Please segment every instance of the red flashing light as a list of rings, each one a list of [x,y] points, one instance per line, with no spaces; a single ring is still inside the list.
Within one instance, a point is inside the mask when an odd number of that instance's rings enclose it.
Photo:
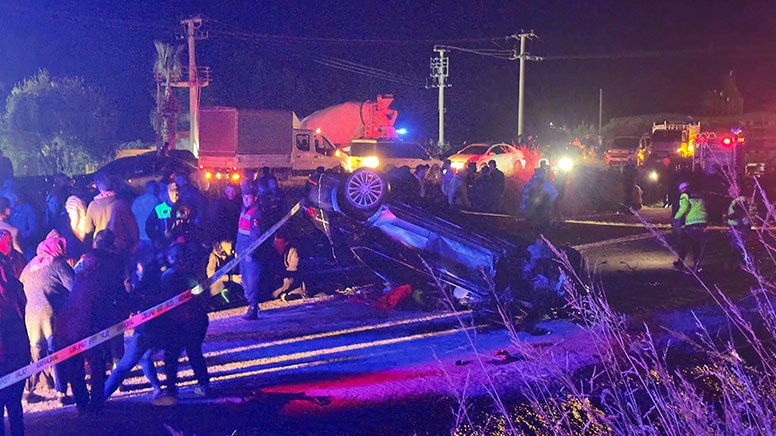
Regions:
[[[729,146],[733,144],[733,139],[729,137],[725,137],[720,140],[722,145]]]

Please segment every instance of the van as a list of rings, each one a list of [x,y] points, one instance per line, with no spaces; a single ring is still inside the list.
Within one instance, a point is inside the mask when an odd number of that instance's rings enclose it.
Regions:
[[[441,166],[442,162],[432,157],[428,150],[418,143],[396,140],[356,139],[351,142],[348,151],[347,170],[352,172],[359,168],[370,168],[384,171],[387,166],[392,167],[408,166],[412,169],[419,165],[424,164],[430,166],[436,164]]]

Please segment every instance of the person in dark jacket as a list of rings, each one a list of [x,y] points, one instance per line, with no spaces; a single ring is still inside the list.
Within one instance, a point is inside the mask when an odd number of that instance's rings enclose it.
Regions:
[[[505,175],[497,166],[496,161],[491,159],[488,163],[495,191],[494,195],[496,199],[496,205],[497,209],[496,212],[501,212],[503,205],[503,198],[505,190],[506,184],[506,180]]]
[[[167,322],[171,314],[167,313],[152,319],[134,329],[133,335],[129,337],[123,357],[113,368],[105,384],[104,397],[107,398],[119,388],[134,366],[139,363],[142,370],[153,390],[152,400],[161,396],[161,387],[152,358],[153,351],[163,348],[172,327],[172,322]],[[130,297],[130,304],[133,312],[140,312],[156,305],[164,301],[165,297],[160,288],[161,272],[161,264],[155,255],[148,254],[142,254],[135,262],[135,268],[130,277],[131,288]]]
[[[223,195],[213,201],[208,209],[207,230],[207,242],[214,243],[225,240],[233,240],[237,231],[237,225],[241,209],[241,202],[237,195],[238,187],[232,184],[229,184],[224,187]]]
[[[180,206],[179,199],[179,193],[177,183],[172,182],[167,185],[165,200],[154,207],[147,219],[145,223],[146,231],[156,250],[161,250],[166,248],[172,240],[173,236],[172,232],[178,215],[178,210]]]
[[[26,301],[21,282],[14,276],[11,261],[1,249],[0,252],[0,374],[7,374],[29,364],[31,357],[29,339],[25,325],[25,311]],[[11,434],[16,435],[24,434],[22,399],[24,388],[24,382],[20,381],[12,385],[0,390],[0,413],[4,408],[7,413]],[[0,229],[0,246],[12,247],[10,232]],[[5,434],[4,423],[0,422],[0,436]]]
[[[287,301],[292,299],[307,298],[306,286],[303,280],[303,276],[300,270],[300,256],[287,231],[280,230],[275,238],[273,245],[277,254],[281,256],[282,260],[282,271],[278,272],[278,286],[272,293],[272,297],[283,301]]]
[[[63,348],[121,321],[128,296],[124,287],[125,264],[121,256],[112,251],[114,240],[112,231],[106,229],[99,232],[95,238],[95,248],[85,254],[73,280],[73,287],[65,307],[56,319],[54,334],[56,348]],[[91,348],[59,364],[64,384],[70,384],[78,410],[82,412],[89,408],[96,411],[102,407],[107,365],[111,362],[111,340]],[[91,391],[87,392],[85,379],[84,360],[88,363],[90,377]],[[123,336],[119,338],[123,349]]]
[[[23,254],[15,249],[15,243],[13,239],[13,234],[8,230],[4,229],[0,229],[0,252],[9,260],[12,272],[15,278],[18,279],[27,263],[27,261]]]
[[[74,273],[67,261],[65,239],[53,230],[37,247],[36,255],[26,266],[19,277],[24,286],[24,291],[28,301],[25,319],[31,347],[32,361],[35,362],[55,351],[54,338],[54,319],[64,308],[72,288]],[[45,381],[49,388],[53,384],[58,393],[60,401],[66,401],[66,387],[61,384],[61,377],[56,366],[52,372],[48,370],[30,377],[28,385],[28,401],[35,397],[34,390],[41,381]]]
[[[209,322],[207,314],[207,301],[204,292],[194,296],[192,300],[172,310],[170,315],[176,329],[174,333],[170,330],[170,337],[165,347],[164,358],[165,363],[164,370],[166,377],[166,389],[165,394],[169,400],[177,395],[178,370],[179,358],[184,349],[187,356],[198,384],[193,392],[198,396],[207,396],[209,387],[209,376],[205,359],[202,350],[202,345],[206,335]],[[188,244],[174,243],[168,250],[168,263],[172,266],[161,275],[161,287],[167,298],[171,298],[187,290],[194,288],[198,283],[195,273],[196,269],[195,262],[196,255]],[[156,404],[169,404],[174,402],[161,399]]]
[[[623,211],[627,214],[632,214],[631,208],[633,207],[633,191],[635,187],[638,171],[635,162],[632,158],[629,158],[626,164],[623,166],[621,176],[622,190],[622,203]]]
[[[3,150],[0,149],[0,184],[2,184],[7,180],[13,180],[14,176],[14,170],[13,165],[11,161],[8,157],[4,155]]]

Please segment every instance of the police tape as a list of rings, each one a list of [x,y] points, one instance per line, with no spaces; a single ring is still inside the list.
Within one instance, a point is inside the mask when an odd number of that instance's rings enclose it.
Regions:
[[[265,232],[244,251],[217,271],[204,283],[199,283],[194,287],[129,318],[61,349],[33,363],[0,377],[0,390],[19,382],[56,364],[64,361],[124,333],[179,306],[184,304],[203,292],[213,283],[217,281],[237,266],[239,262],[252,255],[255,250],[301,209],[301,205],[298,201],[287,214]]]

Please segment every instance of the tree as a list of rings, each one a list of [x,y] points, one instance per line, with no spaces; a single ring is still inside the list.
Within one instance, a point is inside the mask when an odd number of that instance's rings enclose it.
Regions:
[[[176,121],[180,111],[180,106],[173,91],[174,83],[180,81],[183,72],[182,65],[179,58],[184,46],[173,46],[156,40],[154,44],[157,52],[157,56],[154,64],[153,71],[157,86],[155,99],[156,107],[152,120],[152,124],[162,143],[166,143],[174,146],[176,139]]]
[[[81,174],[109,160],[115,150],[110,138],[116,125],[117,117],[114,104],[104,90],[86,85],[83,79],[78,77],[52,78],[46,70],[40,70],[36,75],[28,78],[16,85],[7,99],[3,118],[9,157],[13,160],[19,174],[36,175],[46,175],[61,172],[72,174]]]
[[[707,91],[703,97],[703,102],[704,112],[708,115],[716,116],[725,115],[739,115],[743,113],[743,96],[737,88],[734,72],[730,71],[724,82],[722,91],[718,90]]]

